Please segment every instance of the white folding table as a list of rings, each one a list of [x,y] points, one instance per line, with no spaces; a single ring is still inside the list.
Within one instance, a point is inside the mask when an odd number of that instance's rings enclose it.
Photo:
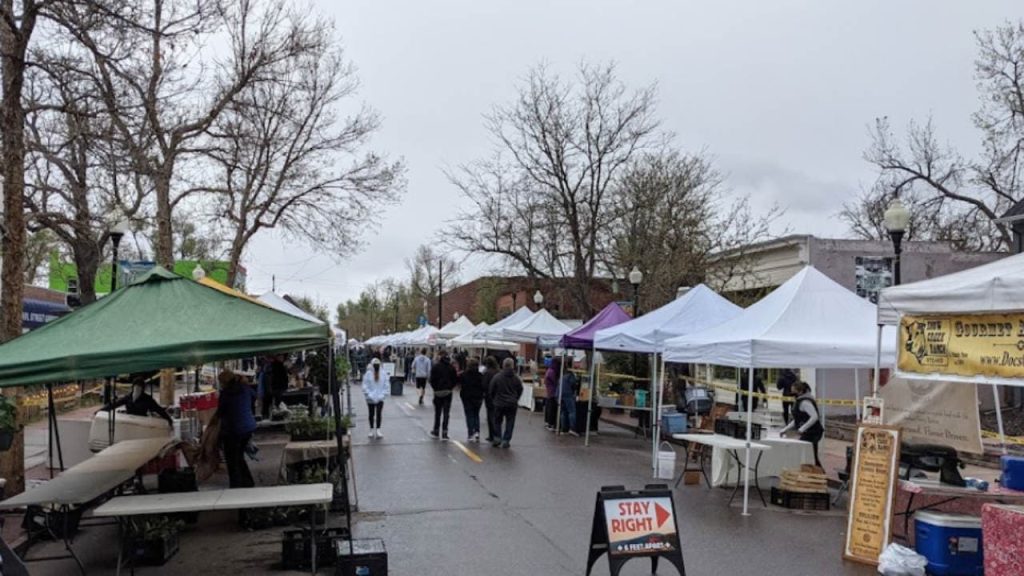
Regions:
[[[767,437],[763,436],[755,442],[771,447],[769,452],[762,459],[758,468],[758,478],[780,477],[783,470],[792,469],[799,469],[802,464],[814,464],[813,445],[809,442],[793,438],[774,436]],[[710,476],[711,486],[727,485],[735,468],[734,460],[721,449],[712,449]]]
[[[315,506],[330,503],[333,497],[333,485],[329,483],[314,484],[228,489],[193,492],[185,494],[160,494],[116,497],[95,509],[93,515],[99,517],[114,517],[122,524],[122,535],[117,564],[117,573],[120,574],[127,533],[125,519],[132,516],[169,514],[174,513],[234,510],[286,506],[310,506],[311,563],[312,573],[316,573],[316,543]]]
[[[70,544],[70,533],[67,523],[72,508],[87,506],[134,479],[139,469],[175,443],[170,437],[159,439],[126,440],[113,445],[37,487],[0,502],[0,510],[9,510],[28,507],[51,507],[62,513],[65,523],[61,531],[68,556],[22,559],[26,562],[43,561],[71,558],[77,563],[80,571],[85,575],[85,570]],[[45,526],[46,530],[53,536],[55,527]]]
[[[684,441],[684,464],[683,469],[675,484],[677,488],[686,471],[692,471],[689,467],[691,445],[696,444],[705,447],[723,450],[732,457],[737,466],[737,481],[729,500],[730,506],[742,483],[743,475],[746,470],[744,462],[739,455],[739,450],[745,450],[747,446],[746,440],[718,434],[673,434],[673,439]],[[749,472],[753,472],[754,484],[763,505],[767,507],[767,502],[760,488],[758,480],[758,471],[761,459],[764,452],[771,450],[771,446],[751,441],[750,446],[751,450],[756,451],[757,455],[752,468]],[[698,459],[700,470],[709,489],[712,486],[705,463],[706,459],[703,449]]]

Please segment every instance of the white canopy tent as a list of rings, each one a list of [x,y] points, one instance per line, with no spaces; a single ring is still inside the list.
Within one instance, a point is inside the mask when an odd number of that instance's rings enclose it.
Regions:
[[[282,297],[271,291],[269,291],[257,297],[257,300],[272,308],[298,318],[314,323],[323,325],[325,322],[309,313]]]
[[[461,316],[444,326],[436,333],[436,337],[441,340],[451,340],[472,330],[476,327],[469,318],[465,316]]]
[[[491,327],[485,322],[482,322],[472,330],[451,340],[449,345],[462,348],[479,348],[509,350],[516,350],[519,345],[514,342],[495,340],[488,340],[479,336]]]
[[[886,365],[894,365],[895,349],[891,338],[887,347],[878,348],[876,324],[877,312],[875,305],[851,292],[812,267],[807,266],[788,281],[732,319],[707,330],[667,340],[662,351],[667,362],[705,362],[748,369],[747,394],[753,393],[753,368],[782,368],[796,366],[812,368],[855,368],[875,367],[880,352]],[[750,440],[753,402],[747,402],[747,443],[744,485],[744,514],[748,514],[749,490]]]
[[[724,298],[702,283],[690,290],[684,295],[659,308],[627,322],[597,332],[594,345],[595,349],[602,350],[643,353],[656,353],[660,351],[665,341],[671,338],[699,332],[719,324],[738,315],[743,309]]]
[[[877,320],[879,326],[899,325],[900,317],[906,314],[974,314],[1024,312],[1024,254],[1018,254],[973,268],[931,279],[883,289],[879,296]],[[981,384],[991,384],[1003,453],[1007,452],[998,385],[1024,387],[1024,380],[981,375],[967,376],[952,374],[932,374],[899,372],[900,376],[908,379]],[[895,347],[898,343],[898,335],[884,338]],[[876,375],[873,392],[878,393],[878,376]]]
[[[427,325],[407,333],[396,339],[393,345],[400,346],[423,346],[432,345],[431,338],[438,333],[438,328],[431,325]]]
[[[508,316],[492,324],[478,333],[476,337],[486,340],[504,340],[504,336],[503,331],[505,327],[513,326],[522,322],[533,315],[533,312],[524,305]]]
[[[557,345],[559,338],[574,328],[568,324],[557,319],[546,310],[542,308],[521,322],[502,328],[502,333],[505,340],[528,343],[536,343],[550,346]]]
[[[653,356],[660,353],[666,341],[675,337],[699,332],[720,324],[739,315],[743,309],[729,301],[703,284],[699,284],[688,291],[682,296],[660,307],[637,318],[597,332],[595,336],[594,351],[601,350],[649,354]],[[651,385],[652,406],[651,421],[653,442],[652,453],[652,468],[656,467],[660,430],[661,386]],[[591,368],[590,402],[592,406],[596,381],[599,375],[594,362]],[[663,380],[665,370],[662,362],[661,373],[652,373],[652,384]],[[589,423],[584,444],[589,445]],[[655,358],[651,365],[658,366]]]

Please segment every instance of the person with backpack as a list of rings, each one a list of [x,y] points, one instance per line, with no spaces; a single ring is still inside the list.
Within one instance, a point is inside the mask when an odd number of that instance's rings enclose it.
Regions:
[[[491,394],[495,412],[495,428],[502,438],[491,441],[494,447],[509,448],[513,433],[518,407],[518,402],[523,392],[523,384],[516,372],[515,360],[506,357],[502,365],[502,371],[491,379]]]
[[[433,427],[430,433],[431,437],[438,438],[440,431],[440,437],[445,440],[449,438],[448,429],[453,390],[457,382],[457,374],[455,368],[451,365],[451,361],[447,351],[441,351],[439,360],[433,367],[430,374],[430,382],[433,392],[433,402],[435,410]]]
[[[496,431],[495,424],[495,413],[491,390],[491,384],[494,378],[499,372],[499,366],[497,361],[494,356],[487,356],[484,362],[485,370],[482,375],[482,388],[484,392],[484,402],[488,428],[488,435],[486,439],[487,443],[491,443],[500,437],[500,432]]]

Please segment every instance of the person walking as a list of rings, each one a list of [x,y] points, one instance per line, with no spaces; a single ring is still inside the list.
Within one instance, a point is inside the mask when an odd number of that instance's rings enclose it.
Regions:
[[[223,451],[228,474],[230,488],[247,488],[255,486],[253,478],[245,460],[245,450],[256,428],[252,407],[255,400],[255,390],[250,386],[242,382],[241,378],[230,370],[224,370],[218,376],[220,387],[217,414],[220,420],[220,433],[219,438]]]
[[[501,372],[493,377],[491,384],[491,391],[495,414],[495,429],[501,435],[500,440],[496,439],[491,444],[496,447],[509,448],[513,433],[518,407],[518,403],[523,391],[522,381],[516,373],[516,365],[514,359],[508,358],[503,363]]]
[[[748,399],[747,391],[749,382],[749,369],[743,369],[740,373],[740,391],[737,392],[737,404],[742,412],[746,412]],[[767,393],[763,380],[755,369],[753,381],[753,395],[751,409],[756,412],[760,402],[760,396],[757,395]]]
[[[556,431],[558,408],[558,385],[561,362],[560,358],[553,358],[550,361],[543,380],[545,388],[546,396],[544,404],[544,413],[545,429],[552,432]]]
[[[573,436],[578,436],[576,429],[577,425],[576,396],[578,384],[575,374],[567,369],[561,379],[560,388],[561,422],[562,430]]]
[[[414,358],[412,368],[419,397],[419,405],[423,405],[426,386],[432,370],[432,363],[430,359],[427,355],[427,348],[422,348],[417,356]]]
[[[388,379],[381,369],[381,361],[375,358],[371,361],[370,368],[364,375],[362,386],[364,395],[368,406],[369,438],[382,438],[383,435],[380,430],[384,400],[388,393],[389,385]]]
[[[436,439],[439,435],[443,439],[448,440],[448,429],[453,390],[457,381],[457,374],[451,363],[449,355],[446,351],[442,351],[438,362],[432,367],[429,380],[433,391],[433,402],[435,410],[434,417],[434,423],[430,435]]]
[[[495,415],[494,406],[492,398],[491,385],[493,379],[499,372],[499,368],[498,363],[494,356],[487,356],[484,362],[485,371],[482,375],[482,388],[484,393],[485,413],[487,419],[488,433],[486,441],[490,443],[499,438],[500,434],[495,428]]]
[[[800,381],[793,385],[793,390],[797,395],[792,413],[793,419],[780,431],[780,435],[787,433],[791,430],[795,430],[799,435],[800,440],[810,442],[813,446],[815,465],[821,467],[818,451],[819,443],[824,434],[824,428],[820,420],[820,411],[809,386],[806,382]]]
[[[467,431],[467,437],[469,441],[480,442],[480,411],[484,398],[483,375],[480,370],[479,361],[475,356],[467,360],[466,370],[461,374],[460,383],[460,396],[463,406],[466,419]]]

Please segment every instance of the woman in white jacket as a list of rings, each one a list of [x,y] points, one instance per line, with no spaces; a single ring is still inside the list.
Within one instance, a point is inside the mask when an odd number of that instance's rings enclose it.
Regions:
[[[374,358],[364,375],[362,385],[365,398],[368,405],[369,419],[369,438],[382,438],[383,436],[380,430],[384,399],[388,393],[389,383],[386,376],[381,369],[381,360]]]

